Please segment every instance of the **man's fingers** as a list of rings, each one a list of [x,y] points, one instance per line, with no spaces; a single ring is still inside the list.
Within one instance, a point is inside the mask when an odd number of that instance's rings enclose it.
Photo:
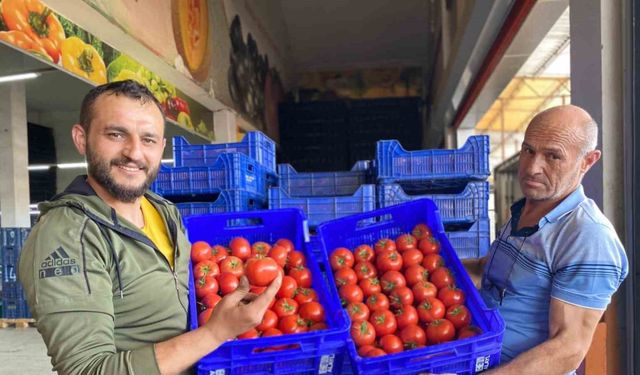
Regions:
[[[283,277],[282,273],[279,273],[272,283],[265,289],[263,293],[258,296],[253,302],[256,306],[260,307],[267,307],[274,298],[281,286]]]
[[[233,305],[237,305],[241,301],[249,294],[249,283],[247,278],[244,275],[240,277],[239,284],[236,290],[224,297],[231,301]]]

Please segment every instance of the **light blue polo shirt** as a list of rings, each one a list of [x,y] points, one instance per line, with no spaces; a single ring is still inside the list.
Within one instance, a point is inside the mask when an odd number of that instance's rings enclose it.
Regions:
[[[551,297],[578,306],[594,309],[605,309],[609,303],[613,294],[627,275],[628,267],[625,251],[612,225],[593,201],[585,196],[581,185],[556,207],[540,220],[536,227],[517,229],[518,222],[525,200],[517,201],[511,208],[512,214],[510,221],[501,228],[489,251],[482,282],[481,295],[490,308],[498,308],[506,323],[501,362],[506,362],[523,352],[547,340],[549,336],[549,310]],[[502,306],[499,300],[503,293]]]

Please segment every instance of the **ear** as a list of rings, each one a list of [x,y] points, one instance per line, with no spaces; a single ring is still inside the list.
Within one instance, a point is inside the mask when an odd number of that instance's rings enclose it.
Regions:
[[[581,171],[583,174],[588,172],[591,167],[601,158],[601,151],[599,150],[594,150],[589,152],[583,157],[583,159],[581,165]]]
[[[74,144],[79,153],[84,156],[86,153],[86,149],[87,135],[84,128],[79,124],[75,124],[72,128],[71,133]]]

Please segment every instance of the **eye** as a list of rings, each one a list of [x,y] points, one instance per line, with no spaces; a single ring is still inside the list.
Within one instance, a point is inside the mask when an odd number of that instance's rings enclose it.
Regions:
[[[547,156],[552,160],[559,160],[561,159],[560,155],[552,153]]]
[[[155,144],[158,142],[153,138],[143,138],[143,140],[142,141],[147,144]]]
[[[122,139],[124,138],[124,134],[117,132],[111,132],[106,135],[110,138],[117,140]]]

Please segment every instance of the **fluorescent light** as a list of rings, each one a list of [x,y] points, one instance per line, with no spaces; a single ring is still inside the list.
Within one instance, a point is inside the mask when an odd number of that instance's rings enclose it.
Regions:
[[[40,73],[33,72],[30,72],[26,73],[14,74],[10,75],[0,76],[0,83],[4,83],[8,82],[32,79],[36,78],[40,76]]]
[[[50,166],[52,165],[31,165],[27,167],[29,171],[34,171],[47,170],[52,167]]]
[[[174,159],[163,159],[162,158],[161,163],[168,164],[172,164],[174,163]]]
[[[86,168],[87,164],[86,162],[79,162],[75,163],[65,163],[57,164],[57,167],[61,169],[71,169],[82,168]]]

